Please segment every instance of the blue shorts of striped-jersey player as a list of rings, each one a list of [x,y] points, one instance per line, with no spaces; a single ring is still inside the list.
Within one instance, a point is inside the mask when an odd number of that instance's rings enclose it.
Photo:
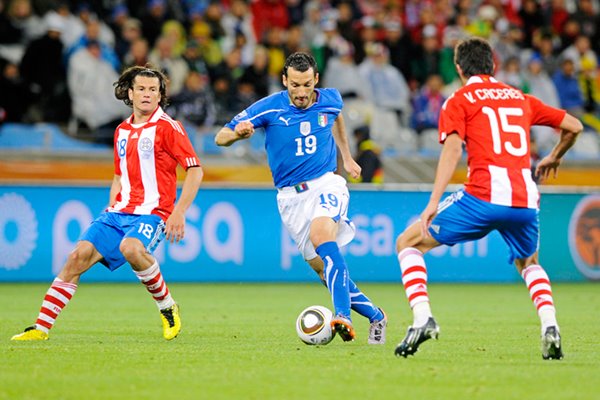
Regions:
[[[497,205],[481,200],[461,190],[447,197],[439,204],[437,216],[432,221],[429,231],[434,239],[440,243],[451,246],[455,244],[469,241],[478,240],[494,230],[498,231],[510,249],[509,263],[513,263],[516,258],[526,258],[536,252],[539,246],[539,227],[538,210],[530,208],[520,208]]]
[[[320,177],[288,187],[278,188],[277,200],[279,212],[283,223],[305,260],[312,260],[318,256],[310,239],[310,227],[312,220],[318,217],[329,217],[339,223],[336,241],[340,247],[349,243],[355,235],[355,227],[347,215],[349,200],[349,192],[344,178],[331,172],[327,172]]]
[[[112,212],[103,212],[98,218],[94,220],[87,230],[81,235],[80,240],[85,240],[91,242],[97,250],[103,257],[102,263],[113,272],[127,261],[119,250],[121,241],[125,238],[136,238],[140,240],[149,253],[152,253],[164,237],[164,232],[165,226],[164,222],[159,216],[153,215],[137,215]]]

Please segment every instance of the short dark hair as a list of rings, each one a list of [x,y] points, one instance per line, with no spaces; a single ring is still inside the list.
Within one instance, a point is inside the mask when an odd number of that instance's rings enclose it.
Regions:
[[[304,72],[311,68],[313,69],[315,76],[318,72],[317,65],[316,61],[313,56],[307,53],[301,52],[296,52],[287,57],[283,69],[283,73],[287,78],[288,74],[288,68],[292,68],[300,72]]]
[[[168,79],[164,73],[154,67],[150,64],[146,64],[145,66],[134,66],[127,69],[121,74],[118,81],[113,84],[115,88],[115,97],[131,107],[132,103],[128,95],[128,90],[133,88],[134,81],[137,76],[151,77],[159,79],[159,83],[161,99],[159,105],[164,108],[169,104],[168,98],[166,94],[166,86]]]
[[[486,41],[480,38],[469,38],[459,43],[455,49],[455,53],[454,62],[461,67],[463,74],[466,78],[476,75],[493,75],[494,70],[493,53],[490,44]]]

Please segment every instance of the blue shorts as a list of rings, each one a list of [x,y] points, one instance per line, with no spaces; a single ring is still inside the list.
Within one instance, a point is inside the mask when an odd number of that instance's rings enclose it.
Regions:
[[[89,227],[82,235],[79,239],[91,242],[103,258],[100,262],[113,271],[123,265],[126,261],[119,248],[121,243],[124,238],[136,238],[140,240],[148,252],[152,253],[164,237],[164,232],[165,224],[159,216],[153,215],[138,215],[110,212],[103,212],[98,218],[93,221]]]
[[[513,263],[516,258],[525,258],[535,253],[539,246],[539,222],[537,209],[511,207],[492,204],[477,198],[461,190],[450,195],[441,202],[438,208],[438,214],[433,220],[429,230],[433,238],[442,244],[451,246],[455,244],[469,241],[478,240],[494,230],[498,231],[508,246],[510,251],[509,262]]]

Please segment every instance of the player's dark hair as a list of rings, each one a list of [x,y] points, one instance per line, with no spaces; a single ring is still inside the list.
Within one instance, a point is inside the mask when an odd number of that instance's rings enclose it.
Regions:
[[[312,68],[315,75],[318,73],[317,65],[316,61],[313,56],[307,53],[301,52],[296,52],[287,57],[283,69],[283,73],[287,79],[288,74],[288,70],[290,67],[299,72],[304,72],[311,68]]]
[[[163,108],[169,104],[168,98],[166,94],[166,85],[169,79],[161,71],[155,68],[151,64],[147,64],[144,66],[134,66],[127,69],[121,74],[118,81],[113,84],[116,98],[123,101],[127,106],[132,106],[132,103],[128,95],[128,90],[133,88],[134,81],[137,76],[150,77],[159,79],[159,83],[161,99],[159,105]]]
[[[455,53],[454,62],[461,67],[463,74],[466,78],[476,75],[493,75],[494,69],[493,54],[492,49],[488,42],[479,38],[470,38],[461,42],[456,46]]]

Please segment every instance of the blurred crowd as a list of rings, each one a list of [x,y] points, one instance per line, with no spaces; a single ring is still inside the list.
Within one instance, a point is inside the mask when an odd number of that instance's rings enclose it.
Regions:
[[[436,128],[438,115],[444,101],[460,84],[453,65],[453,47],[459,40],[474,35],[489,39],[495,51],[497,78],[581,118],[589,130],[600,132],[600,77],[598,65],[600,50],[600,5],[597,0],[271,0],[91,0],[87,1],[45,0],[0,0],[0,120],[15,122],[55,122],[109,134],[130,110],[114,98],[112,85],[124,68],[149,62],[163,69],[169,78],[170,114],[205,133],[228,121],[243,108],[262,97],[281,89],[281,70],[287,55],[300,50],[312,52],[319,65],[320,85],[339,89],[346,103],[344,112],[350,128],[369,125],[373,137],[387,147],[427,137],[427,132]],[[535,131],[536,144],[542,148],[550,145],[555,132]]]

